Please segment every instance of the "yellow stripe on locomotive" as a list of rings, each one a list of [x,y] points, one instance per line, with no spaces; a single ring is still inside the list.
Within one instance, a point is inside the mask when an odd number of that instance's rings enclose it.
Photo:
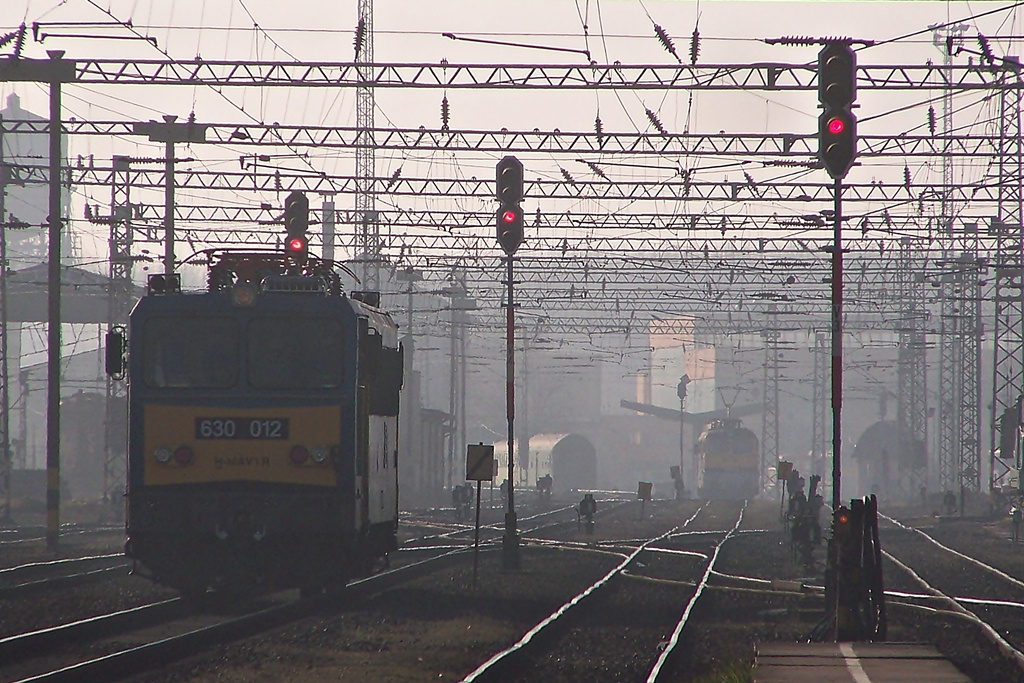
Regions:
[[[334,466],[339,450],[340,406],[277,407],[270,409],[241,409],[149,404],[144,407],[144,484],[153,486],[235,481],[252,481],[332,487],[337,483]]]

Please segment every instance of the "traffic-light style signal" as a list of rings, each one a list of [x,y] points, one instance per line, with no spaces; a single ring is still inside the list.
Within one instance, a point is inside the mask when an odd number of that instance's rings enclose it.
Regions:
[[[286,256],[299,265],[304,265],[308,257],[308,239],[306,235],[309,223],[309,201],[303,192],[293,191],[286,198],[285,203],[284,220],[287,235],[285,245]]]
[[[524,240],[524,215],[520,203],[524,195],[524,166],[515,156],[505,156],[496,165],[496,197],[500,204],[496,214],[496,237],[505,252],[512,256]]]
[[[309,223],[309,202],[304,193],[297,191],[293,191],[286,197],[285,204],[284,218],[286,231],[289,238],[298,237],[304,237],[307,231]]]
[[[515,156],[505,156],[498,163],[496,167],[496,199],[503,205],[517,204],[522,201],[524,194],[524,166]]]
[[[1001,415],[999,420],[1000,442],[1000,457],[1004,459],[1015,459],[1019,435],[1020,424],[1019,405],[1014,405],[1005,409]]]
[[[524,238],[524,216],[522,208],[518,204],[514,205],[504,205],[498,209],[496,217],[497,229],[497,240],[507,254],[512,255],[522,243]]]
[[[819,160],[832,178],[838,180],[843,178],[852,166],[856,157],[857,137],[857,120],[852,110],[856,95],[856,54],[847,43],[828,43],[818,54],[818,95],[823,111],[819,118],[818,136],[819,144]]]

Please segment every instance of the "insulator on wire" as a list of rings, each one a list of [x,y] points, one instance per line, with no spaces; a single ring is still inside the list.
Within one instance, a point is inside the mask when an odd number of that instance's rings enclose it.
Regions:
[[[777,39],[767,39],[764,41],[768,44],[773,45],[777,44],[787,46],[808,46],[818,44],[821,40],[808,36],[784,36]]]
[[[276,191],[282,191],[282,186],[280,172],[279,170],[275,170],[274,177],[274,183]]]
[[[26,34],[26,24],[22,22],[17,32],[13,52],[13,56],[15,59],[19,59],[25,42]]]
[[[697,26],[695,26],[691,39],[690,48],[690,59],[691,65],[696,65],[700,51],[700,34]]]
[[[541,209],[537,205],[535,213],[535,221],[534,225],[539,227],[541,224]]]
[[[603,125],[600,116],[595,117],[595,130],[598,143],[599,146],[603,145]]]
[[[983,35],[979,33],[977,37],[978,43],[986,62],[990,65],[994,64],[995,60],[995,57],[991,49],[988,39]]]
[[[447,96],[444,96],[441,105],[441,116],[442,130],[448,130],[450,118],[450,105]]]
[[[861,227],[862,236],[866,235],[869,229],[869,216],[864,216],[861,222],[860,229]]]
[[[756,183],[752,177],[749,173],[744,171],[743,174],[748,186],[752,188],[756,188]]]
[[[679,168],[678,171],[683,180],[683,189],[682,187],[684,197],[689,196],[690,192],[691,177],[692,173],[689,169]]]
[[[85,217],[88,221],[93,222],[93,212],[92,208],[90,204],[86,203],[84,207]]]
[[[936,114],[934,107],[929,107],[927,118],[928,128],[931,135],[935,136],[937,127]]]
[[[677,62],[682,63],[675,49],[673,41],[664,29],[659,24],[654,24],[654,30],[659,41],[668,52],[676,58]]]
[[[4,48],[13,41],[17,37],[18,31],[16,30],[0,36],[0,48]]]
[[[362,49],[365,38],[365,22],[363,18],[360,18],[356,28],[354,40],[354,48],[356,59],[358,57]]]
[[[393,173],[390,178],[387,187],[389,189],[397,182],[401,175],[402,167],[403,166],[399,166]]]
[[[608,180],[608,178],[601,168],[592,162],[588,161],[585,161],[586,165],[597,175],[606,180]]]
[[[567,170],[559,165],[559,169],[565,181],[571,184],[575,184],[575,180]]]
[[[651,109],[646,109],[646,114],[649,120],[654,127],[663,135],[668,135],[667,131],[664,127],[655,113]]]
[[[905,188],[909,191],[911,186],[911,173],[908,165],[905,165],[904,170],[904,184]]]

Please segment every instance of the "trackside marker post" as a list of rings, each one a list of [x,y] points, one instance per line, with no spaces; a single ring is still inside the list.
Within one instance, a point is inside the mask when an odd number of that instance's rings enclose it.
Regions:
[[[473,565],[473,585],[475,589],[478,570],[478,555],[481,499],[481,484],[484,480],[493,482],[493,478],[496,471],[494,456],[494,446],[480,443],[467,445],[466,474],[466,481],[476,481],[477,485]]]

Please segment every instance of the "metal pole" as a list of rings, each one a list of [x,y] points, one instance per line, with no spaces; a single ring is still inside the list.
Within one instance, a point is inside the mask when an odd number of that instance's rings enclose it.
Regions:
[[[165,239],[164,272],[169,275],[174,272],[174,182],[175,167],[174,158],[174,145],[173,138],[170,134],[165,144]],[[164,120],[168,123],[173,123],[177,117],[172,115],[165,115]]]
[[[515,411],[514,366],[514,332],[513,257],[510,253],[507,257],[507,301],[506,332],[506,405],[508,456],[507,472],[508,508],[505,518],[505,533],[503,539],[503,566],[507,569],[517,569],[519,565],[519,550],[517,530],[517,520],[514,504],[514,415]]]
[[[832,500],[833,510],[838,510],[842,502],[841,483],[841,410],[842,388],[842,253],[841,179],[836,179],[834,185],[834,237],[832,258],[831,307],[831,388],[833,465],[832,488]],[[835,541],[835,515],[833,515],[833,539],[830,543],[837,546],[834,551],[835,563],[831,568],[831,580],[834,598],[834,637],[838,643],[840,636],[840,594],[842,583],[840,573],[843,560],[841,556],[842,546]],[[834,556],[830,547],[830,559]]]
[[[6,227],[7,222],[5,204],[6,185],[5,181],[6,175],[2,171],[4,165],[3,148],[3,117],[0,115],[0,459],[0,484],[4,498],[3,505],[4,511],[2,520],[6,523],[11,521],[11,502],[12,458],[10,445],[9,420],[10,401],[8,367],[8,328],[6,290],[7,278]]]
[[[842,358],[843,260],[841,199],[842,187],[840,179],[836,179],[834,185],[834,238],[832,258],[831,307],[831,334],[832,338],[831,355],[831,388],[833,465],[832,482],[832,501],[833,509],[840,507],[842,499],[841,490],[841,418],[842,396]]]
[[[477,579],[478,567],[479,529],[480,531],[481,493],[481,481],[477,479],[476,502],[475,529],[474,542],[473,571],[473,587],[475,588]]]
[[[447,482],[447,488],[450,493],[455,485],[454,477],[456,446],[458,435],[457,406],[457,349],[456,326],[456,294],[453,287],[449,298],[451,327],[450,332],[449,397],[449,432]]]
[[[60,393],[61,325],[60,289],[61,275],[61,230],[62,226],[61,205],[61,88],[57,70],[52,68],[49,86],[50,95],[49,150],[48,299],[47,414],[47,516],[46,543],[49,550],[56,550],[58,545],[60,514]],[[51,61],[59,60],[63,55],[63,51],[48,51]]]

